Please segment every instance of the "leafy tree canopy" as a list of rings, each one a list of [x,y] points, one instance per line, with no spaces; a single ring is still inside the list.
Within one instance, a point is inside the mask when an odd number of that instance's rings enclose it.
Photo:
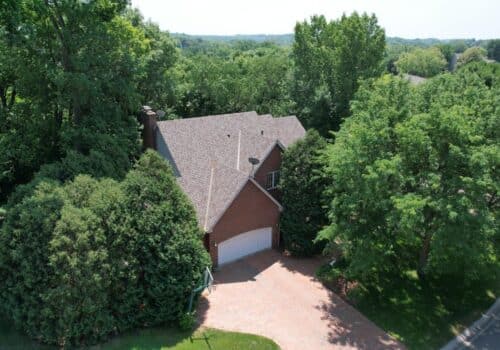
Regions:
[[[458,59],[457,64],[458,66],[462,66],[471,62],[480,62],[485,60],[487,53],[487,52],[484,48],[480,47],[471,47],[466,50],[462,53]]]
[[[45,1],[41,0],[8,1],[1,2],[0,8],[0,145],[9,151],[0,154],[0,201],[12,190],[15,184],[24,183],[44,164],[53,162],[53,167],[64,168],[65,164],[85,164],[79,171],[101,176],[123,177],[140,150],[138,126],[134,115],[141,103],[148,103],[154,100],[161,104],[168,100],[167,70],[174,64],[176,56],[174,42],[154,25],[145,23],[125,10],[129,1],[121,0],[72,1],[68,0]],[[70,173],[69,169],[63,169],[59,173]]]
[[[361,15],[354,13],[349,16],[343,15],[339,20],[328,22],[324,16],[313,16],[309,22],[296,23],[295,32],[295,41],[293,45],[293,57],[295,64],[295,73],[293,91],[293,97],[298,106],[298,114],[305,126],[316,128],[323,136],[330,130],[338,130],[343,119],[349,115],[349,103],[357,89],[359,79],[377,76],[381,73],[385,44],[385,32],[378,24],[375,16]]]
[[[479,74],[473,70],[461,70],[454,74],[443,74],[416,88],[412,89],[404,79],[389,76],[364,84],[353,103],[353,114],[336,136],[336,144],[328,146],[326,150],[328,187],[330,225],[321,233],[320,238],[341,244],[349,263],[348,274],[366,283],[376,283],[379,276],[401,273],[407,269],[417,269],[420,276],[439,279],[452,276],[452,280],[459,281],[462,288],[473,282],[487,279],[491,271],[498,267],[499,255],[499,230],[496,222],[499,212],[500,120],[499,116],[500,106],[498,76],[486,85],[485,73]]]
[[[269,113],[278,116],[291,114],[294,105],[290,98],[289,93],[292,78],[290,61],[287,50],[280,47],[266,46],[248,50],[235,50],[227,57],[222,57],[218,54],[212,55],[199,55],[184,57],[177,68],[177,102],[174,108],[176,114],[183,117],[187,117],[226,113],[237,111],[254,110],[262,114]]]
[[[435,46],[430,48],[418,48],[409,52],[403,53],[395,63],[396,67],[400,72],[426,77],[432,77],[444,71],[447,65],[447,62],[441,50]]]

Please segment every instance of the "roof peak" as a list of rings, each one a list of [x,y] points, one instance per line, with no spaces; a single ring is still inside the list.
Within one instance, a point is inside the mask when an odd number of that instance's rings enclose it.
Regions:
[[[246,159],[255,158],[260,160],[262,164],[276,145],[284,148],[304,136],[305,130],[297,119],[293,116],[274,118],[271,114],[259,115],[254,111],[171,120],[159,122],[157,137],[161,139],[159,150],[178,170],[178,181],[195,206],[200,224],[205,227],[210,227],[210,223],[224,211],[227,204],[234,198],[234,194],[241,188],[243,182],[247,182],[251,175],[252,169],[256,171],[260,166],[253,167]]]

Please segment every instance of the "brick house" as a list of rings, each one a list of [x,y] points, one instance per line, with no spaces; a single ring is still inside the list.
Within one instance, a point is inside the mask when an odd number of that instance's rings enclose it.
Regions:
[[[205,245],[211,256],[214,266],[230,262],[261,250],[278,247],[280,240],[279,217],[282,210],[277,189],[282,152],[288,146],[305,135],[305,130],[295,116],[275,118],[270,115],[259,115],[255,112],[249,112],[181,119],[157,122],[156,113],[148,107],[144,107],[142,115],[144,146],[157,150],[171,165],[181,187],[191,200],[196,210],[198,221],[205,234],[204,239]]]

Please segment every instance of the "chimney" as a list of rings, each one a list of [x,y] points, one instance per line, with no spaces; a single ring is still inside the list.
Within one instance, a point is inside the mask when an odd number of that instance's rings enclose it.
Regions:
[[[156,144],[157,114],[153,111],[151,107],[147,106],[143,106],[141,110],[140,117],[140,121],[143,126],[142,134],[143,146],[144,149],[150,148],[152,149],[156,149]]]

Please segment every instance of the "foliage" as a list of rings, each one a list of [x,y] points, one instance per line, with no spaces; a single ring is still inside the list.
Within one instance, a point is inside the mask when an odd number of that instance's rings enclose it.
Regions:
[[[193,311],[191,312],[187,312],[182,314],[179,319],[179,326],[182,331],[188,331],[193,330],[196,324],[196,313],[197,312]]]
[[[286,50],[273,46],[247,50],[233,49],[228,55],[216,50],[213,55],[197,55],[184,58],[177,68],[177,102],[174,107],[175,113],[180,116],[187,117],[243,111],[254,110],[262,114],[269,113],[276,115],[289,115],[293,107],[293,103],[289,96],[291,78],[290,61]]]
[[[113,333],[136,327],[156,325],[178,320],[185,308],[188,297],[201,278],[203,269],[211,263],[203,247],[194,210],[178,185],[167,163],[153,152],[147,152],[121,183],[108,179],[98,181],[86,176],[79,176],[64,185],[52,180],[42,179],[24,188],[31,187],[20,201],[10,201],[5,222],[0,233],[0,276],[4,282],[0,289],[0,304],[18,327],[24,329],[31,337],[43,342],[65,346],[94,343]]]
[[[483,81],[486,86],[491,88],[500,84],[500,64],[496,63],[490,63],[483,61],[479,62],[473,62],[464,66],[460,68],[460,72],[467,75],[470,74],[477,75]]]
[[[320,280],[324,283],[334,283],[340,278],[344,276],[342,269],[327,264],[320,267],[316,273],[317,278]]]
[[[500,62],[500,39],[493,39],[495,40],[490,40],[487,45],[487,52],[488,58],[492,59],[498,62]]]
[[[336,136],[336,143],[327,147],[326,156],[328,164],[325,170],[329,181],[327,190],[330,224],[319,237],[332,241],[340,242],[349,261],[348,272],[350,276],[368,285],[377,283],[380,278],[399,274],[407,269],[417,269],[421,278],[460,281],[462,290],[474,282],[486,280],[498,265],[498,243],[499,233],[495,219],[499,209],[499,140],[500,120],[498,116],[500,105],[498,79],[491,88],[474,72],[465,70],[452,74],[441,75],[413,90],[400,78],[388,76],[363,85],[352,104],[353,114]]]
[[[318,155],[326,146],[326,141],[314,130],[309,130],[304,138],[287,148],[283,155],[280,180],[281,202],[285,208],[280,219],[280,229],[282,233],[285,248],[295,255],[308,256],[318,253],[322,250],[323,244],[314,242],[317,233],[327,221],[322,204],[322,196],[326,182],[321,175],[322,162]]]
[[[462,53],[458,59],[457,64],[459,67],[469,63],[472,62],[479,62],[484,61],[485,57],[486,59],[487,52],[484,48],[480,47],[471,47],[466,50]]]
[[[343,15],[340,20],[328,22],[324,16],[313,16],[309,22],[296,23],[295,32],[295,41],[293,45],[293,57],[295,65],[294,80],[292,95],[298,106],[298,114],[305,126],[316,128],[322,135],[326,135],[329,130],[338,130],[343,119],[349,116],[349,103],[357,89],[359,79],[378,76],[382,69],[382,61],[385,45],[385,32],[377,23],[376,16],[360,15],[355,12],[349,16]]]
[[[395,63],[398,70],[405,73],[426,77],[431,77],[440,73],[446,68],[447,62],[440,49],[434,47],[422,49],[420,47],[409,52],[403,53]]]
[[[388,45],[393,46],[404,46],[414,48],[418,47],[423,48],[434,46],[447,45],[451,46],[454,52],[461,52],[465,51],[469,47],[478,46],[484,43],[484,41],[473,39],[452,39],[442,40],[433,38],[421,39],[418,38],[414,39],[409,39],[394,37],[388,37],[387,40]]]
[[[0,154],[0,202],[12,191],[15,185],[28,182],[43,164],[53,163],[52,168],[64,168],[69,163],[85,163],[84,172],[95,176],[123,177],[140,150],[139,129],[135,114],[141,104],[155,102],[160,107],[169,103],[169,68],[173,66],[176,58],[175,44],[166,33],[161,33],[156,25],[142,22],[141,16],[126,11],[127,0],[70,1],[23,0],[19,1],[4,1],[0,7],[0,95],[2,102],[0,108],[0,146],[7,151]],[[64,169],[58,172],[71,173]]]
[[[176,42],[167,32],[161,31],[158,25],[149,21],[145,22],[143,17],[137,9],[133,10],[129,8],[124,14],[124,18],[128,20],[136,30],[144,35],[144,44],[146,47],[144,54],[139,57],[137,65],[137,91],[139,95],[140,105],[150,105],[157,109],[170,110],[175,103],[175,80],[174,67],[179,58],[179,54],[176,48]]]

